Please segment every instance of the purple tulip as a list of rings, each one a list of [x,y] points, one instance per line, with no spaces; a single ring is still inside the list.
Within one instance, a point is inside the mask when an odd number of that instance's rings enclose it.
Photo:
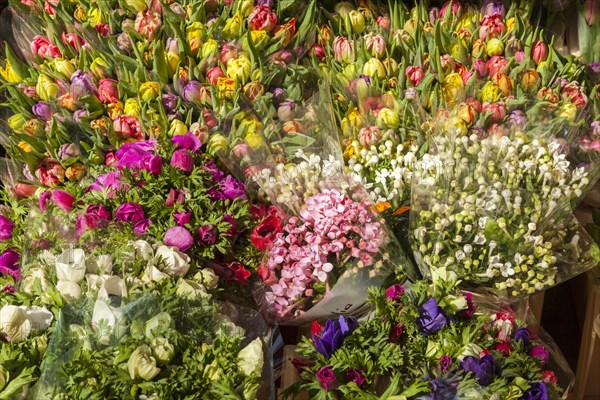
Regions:
[[[190,249],[194,244],[194,240],[192,236],[189,231],[185,228],[180,226],[176,226],[171,228],[167,230],[164,236],[164,243],[168,246],[172,246],[177,247],[180,251],[184,252]]]
[[[238,198],[247,199],[246,193],[245,192],[245,188],[244,184],[240,182],[230,175],[228,175],[220,182],[221,184],[222,191],[224,195],[227,199],[234,200]]]
[[[361,369],[349,369],[347,372],[347,377],[348,381],[354,382],[358,387],[360,387],[364,384],[366,377],[365,379],[364,371]]]
[[[194,159],[191,153],[187,150],[183,149],[178,149],[180,150],[175,150],[172,156],[170,164],[172,166],[183,171],[185,174],[189,175],[193,171],[194,167]]]
[[[202,146],[200,139],[191,132],[188,132],[184,135],[177,135],[172,138],[172,143],[179,149],[184,149],[189,150],[193,152],[197,152]]]
[[[596,137],[600,137],[600,121],[593,121],[590,126],[591,130],[591,134]]]
[[[419,307],[420,317],[417,321],[417,323],[423,335],[428,335],[436,333],[449,323],[449,321],[443,309],[439,307],[435,299],[432,297]]]
[[[207,246],[212,245],[216,242],[217,234],[218,233],[215,227],[211,224],[207,224],[200,227],[197,231],[198,243],[202,246]]]
[[[89,114],[87,110],[79,109],[81,110],[76,110],[73,115],[73,122],[79,124],[82,122],[81,118],[89,116]]]
[[[55,205],[59,207],[63,211],[67,213],[73,209],[73,205],[75,201],[75,197],[69,193],[63,190],[53,189],[51,193],[51,199]]]
[[[58,156],[62,161],[66,161],[74,159],[80,156],[81,152],[79,146],[75,144],[71,143],[67,144],[64,144],[60,147],[58,152]]]
[[[162,103],[166,111],[170,114],[175,112],[176,110],[178,98],[176,95],[170,94],[163,94],[162,97]]]
[[[543,345],[535,345],[530,349],[529,354],[533,358],[537,359],[543,363],[547,363],[549,359],[549,354]]]
[[[4,251],[0,256],[0,275],[11,275],[16,279],[20,279],[20,266],[19,262],[20,258],[20,254],[11,248]]]
[[[133,49],[130,38],[124,31],[123,33],[119,34],[117,38],[117,45],[119,49],[123,52],[129,52],[133,50]]]
[[[535,382],[530,384],[530,388],[525,392],[521,398],[523,400],[548,400],[548,395],[546,385],[542,382]]]
[[[394,302],[404,294],[404,289],[402,285],[399,284],[395,284],[391,286],[386,290],[386,298],[391,301]]]
[[[353,317],[346,318],[341,315],[338,320],[327,320],[324,328],[320,335],[313,334],[312,337],[316,350],[327,358],[331,357],[334,352],[342,346],[345,340],[352,332],[358,328],[358,321]]]
[[[289,100],[284,102],[279,106],[277,113],[278,111],[278,118],[283,121],[290,121],[294,118],[296,109],[296,104],[293,100]]]
[[[493,382],[495,374],[495,362],[494,357],[490,354],[486,354],[483,358],[478,358],[471,356],[466,356],[460,364],[461,369],[467,372],[471,372],[481,385],[487,386]]]
[[[183,226],[190,223],[191,219],[191,213],[190,211],[187,211],[183,212],[175,212],[173,213],[173,217],[178,226]]]
[[[4,216],[5,215],[0,214],[0,241],[8,240],[12,238],[13,236],[14,223],[9,219]]]
[[[117,209],[115,214],[115,218],[120,221],[134,224],[141,221],[145,219],[145,215],[141,205],[134,202],[129,202],[120,205]]]
[[[337,382],[336,377],[333,371],[333,366],[325,366],[317,371],[316,375],[320,385],[323,389],[327,391],[333,389]]]
[[[200,102],[200,97],[201,93],[202,85],[199,81],[190,81],[184,86],[182,96],[186,102]]]
[[[484,16],[497,14],[501,16],[502,17],[504,17],[505,13],[506,10],[504,5],[501,1],[497,0],[486,0],[483,5],[482,8],[482,13]]]
[[[70,79],[71,83],[70,88],[70,93],[76,98],[86,95],[91,94],[95,92],[95,86],[91,78],[81,70],[76,70],[73,74]]]
[[[38,102],[38,103],[32,106],[32,111],[35,116],[41,120],[46,122],[51,120],[52,116],[52,110],[51,105],[45,102]]]

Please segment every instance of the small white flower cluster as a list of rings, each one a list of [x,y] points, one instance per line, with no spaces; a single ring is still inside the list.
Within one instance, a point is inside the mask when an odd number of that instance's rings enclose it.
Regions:
[[[305,154],[301,149],[295,153],[296,161],[285,164],[281,163],[275,164],[273,168],[263,168],[251,178],[261,187],[270,202],[284,206],[298,214],[302,208],[306,199],[319,193],[326,189],[337,189],[344,194],[356,184],[351,177],[346,175],[342,172],[343,162],[332,155],[325,158],[314,154]]]
[[[481,140],[473,135],[453,139],[443,138],[438,140],[435,154],[426,155],[415,170],[411,221],[413,246],[426,272],[441,267],[457,272],[460,277],[474,283],[488,285],[497,292],[511,296],[531,294],[554,285],[572,273],[572,269],[589,262],[589,243],[584,243],[578,230],[579,226],[573,217],[570,202],[582,194],[582,188],[589,184],[585,169],[572,166],[556,141],[549,140],[501,137],[493,136]]]
[[[357,179],[363,182],[375,203],[395,201],[395,206],[400,206],[410,198],[411,181],[414,165],[417,160],[418,146],[414,145],[394,144],[392,140],[387,140],[383,143],[363,148],[356,139],[352,142],[353,150],[352,155],[347,162],[347,168]]]

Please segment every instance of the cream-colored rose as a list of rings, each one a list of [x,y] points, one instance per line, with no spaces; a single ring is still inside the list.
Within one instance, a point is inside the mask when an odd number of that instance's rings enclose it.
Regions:
[[[264,356],[262,343],[260,339],[256,338],[243,349],[242,349],[238,355],[238,366],[241,372],[246,376],[253,376],[260,377],[262,371],[264,360]]]
[[[190,257],[176,248],[162,245],[157,250],[153,261],[155,265],[159,265],[161,262],[164,267],[163,271],[173,276],[181,276],[186,274],[189,270],[191,261]]]
[[[82,295],[82,291],[78,283],[67,281],[62,281],[62,280],[57,283],[56,288],[67,302],[70,302],[74,300],[80,300]]]
[[[461,361],[466,357],[468,356],[479,357],[479,355],[482,351],[483,349],[479,346],[473,343],[469,343],[461,348],[460,352],[457,356],[457,361]]]
[[[160,373],[160,369],[156,365],[156,359],[152,356],[152,352],[149,346],[144,344],[137,348],[131,355],[127,364],[129,374],[132,379],[140,378],[146,381],[149,381],[153,379]]]
[[[0,311],[0,338],[8,342],[17,342],[26,339],[29,335],[31,331],[31,323],[28,319],[24,311],[20,307],[12,305],[5,305]]]
[[[77,283],[84,279],[86,270],[85,261],[85,252],[81,249],[68,249],[56,258],[56,271],[58,280],[69,281]]]

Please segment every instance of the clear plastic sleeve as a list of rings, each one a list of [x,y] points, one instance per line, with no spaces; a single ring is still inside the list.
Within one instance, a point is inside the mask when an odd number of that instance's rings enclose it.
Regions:
[[[289,104],[287,109],[280,108],[277,122],[259,118],[249,113],[233,124],[225,145],[218,154],[227,166],[278,209],[257,228],[259,233],[262,225],[272,235],[266,244],[261,236],[257,241],[262,250],[268,252],[259,272],[265,284],[257,292],[262,304],[285,324],[301,324],[334,314],[354,314],[360,311],[365,301],[367,287],[381,284],[394,270],[412,274],[411,265],[395,238],[377,212],[362,184],[343,172],[343,159],[331,104],[331,96],[327,87],[322,87],[320,94],[306,101],[304,105]]]
[[[563,136],[567,130],[555,130],[556,126],[549,125],[530,132],[508,124],[497,126],[489,136],[467,126],[453,111],[438,115],[435,127],[437,134],[433,140],[430,152],[418,164],[413,178],[411,224],[412,248],[422,273],[428,276],[435,268],[446,267],[454,272],[476,291],[488,291],[500,297],[516,297],[529,295],[548,288],[587,270],[596,264],[598,248],[573,215],[573,205],[585,195],[597,173],[597,163],[585,166],[570,161],[569,138]]]

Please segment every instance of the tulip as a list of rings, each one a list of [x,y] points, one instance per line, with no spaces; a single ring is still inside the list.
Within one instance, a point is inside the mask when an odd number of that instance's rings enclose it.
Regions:
[[[134,98],[130,98],[125,101],[123,112],[124,114],[135,118],[139,118],[142,110],[142,108],[138,99]]]
[[[406,67],[405,72],[406,77],[410,80],[413,86],[415,87],[421,82],[424,77],[424,73],[421,67],[417,66],[408,66],[410,67]]]
[[[363,14],[358,11],[354,10],[353,10],[348,13],[348,19],[349,19],[352,30],[353,33],[358,35],[362,33],[364,31],[365,27],[365,18]]]
[[[400,118],[399,114],[395,111],[388,108],[382,108],[379,112],[377,116],[377,125],[382,129],[398,129],[400,125]]]
[[[281,104],[278,109],[278,118],[282,121],[291,121],[295,116],[296,107],[296,103],[293,101],[289,100]]]
[[[545,61],[548,57],[548,46],[542,41],[537,41],[533,43],[532,50],[532,55],[531,55],[534,62],[539,65],[541,62]]]
[[[157,98],[160,94],[160,84],[157,82],[146,82],[141,84],[138,90],[138,95],[141,99],[141,100],[145,102],[149,102]]]
[[[311,54],[316,57],[321,61],[324,61],[326,56],[325,50],[324,49],[321,45],[317,44],[314,44],[311,48]]]
[[[187,127],[181,120],[177,119],[172,119],[170,127],[168,133],[169,136],[178,136],[185,135],[188,131]]]
[[[486,48],[488,56],[492,57],[493,56],[498,56],[504,53],[504,43],[499,39],[495,38],[488,40]]]
[[[499,17],[504,17],[506,12],[505,6],[504,5],[501,1],[497,0],[486,0],[483,5],[482,8],[482,14],[485,15],[492,15],[497,14],[501,16]]]
[[[41,99],[45,101],[56,98],[58,95],[60,88],[51,78],[44,74],[40,74],[38,77],[36,87],[36,92]]]
[[[494,103],[484,103],[482,107],[482,112],[487,112],[491,114],[491,123],[499,123],[503,120],[506,115],[506,109],[504,103],[500,102]]]
[[[531,91],[536,89],[540,82],[540,77],[538,73],[535,69],[528,69],[523,72],[521,79],[521,87],[527,91]]]
[[[598,21],[600,17],[600,1],[596,0],[585,0],[582,7],[582,12],[586,21],[589,26],[595,25]]]
[[[62,57],[61,53],[57,46],[51,42],[48,38],[43,36],[38,35],[34,37],[34,38],[31,44],[31,51],[41,57],[49,57],[53,58]]]
[[[36,171],[36,176],[44,186],[52,187],[64,182],[64,170],[58,161],[51,159],[44,159]]]
[[[372,58],[367,61],[363,67],[363,74],[372,77],[376,77],[380,79],[385,78],[386,74],[386,70],[384,66],[380,60],[376,58]]]
[[[497,73],[492,79],[492,83],[493,81],[498,87],[501,91],[504,96],[509,96],[511,92],[512,88],[512,81],[510,77],[501,73]]]
[[[385,31],[389,30],[390,25],[390,21],[389,17],[385,16],[378,16],[376,21],[377,25],[380,29]]]
[[[85,166],[81,164],[76,163],[70,166],[69,166],[65,172],[65,176],[68,180],[73,181],[79,181],[85,177],[86,173],[87,170]]]
[[[248,17],[249,26],[250,30],[264,30],[270,32],[274,29],[277,23],[277,17],[276,13],[271,10],[268,6],[263,6],[257,5],[252,11]]]
[[[460,15],[458,14],[461,12],[462,8],[461,4],[459,1],[455,0],[451,0],[447,2],[446,2],[440,10],[439,13],[439,18],[444,19],[446,18],[446,13],[450,13],[452,17],[458,19]]]
[[[98,79],[100,79],[104,78],[108,75],[109,67],[108,63],[103,59],[99,57],[96,57],[92,62],[89,68],[90,72]]]
[[[70,79],[76,69],[74,64],[72,61],[59,58],[58,58],[54,60],[55,69],[58,72],[68,79]]]
[[[223,71],[220,67],[214,67],[212,68],[211,68],[207,71],[206,76],[207,80],[213,85],[216,85],[217,83],[218,78],[224,77],[225,75]]]
[[[70,79],[71,84],[70,87],[70,93],[76,98],[89,94],[94,93],[95,91],[94,83],[92,81],[90,77],[80,70],[76,70],[71,76]]]
[[[147,9],[146,2],[143,0],[125,0],[125,5],[126,3],[127,7],[134,11],[136,14],[144,11]]]
[[[161,26],[162,19],[160,13],[156,12],[152,10],[147,10],[137,14],[135,22],[135,30],[147,39],[151,41],[153,40],[159,27]]]
[[[250,82],[244,86],[243,91],[244,91],[244,95],[252,102],[256,100],[263,95],[265,91],[264,87],[260,82],[256,81],[252,82]]]
[[[244,55],[243,55],[235,59],[230,60],[227,65],[227,76],[232,79],[234,79],[238,82],[245,84],[249,80],[252,67],[250,60]]]
[[[182,92],[182,96],[185,101],[199,103],[200,101],[200,92],[202,88],[202,84],[197,81],[189,81],[184,87]]]
[[[122,115],[114,119],[113,124],[113,128],[115,132],[121,139],[125,140],[132,139],[137,140],[141,140],[144,138],[144,134],[142,130],[139,122],[136,118],[126,115]]]
[[[106,78],[100,80],[98,86],[98,97],[100,101],[106,104],[120,101],[119,100],[119,96],[118,85],[117,81],[110,79]]]
[[[47,122],[51,120],[52,116],[52,110],[51,106],[47,103],[43,102],[39,102],[32,107],[32,111],[35,116],[40,119]]]
[[[333,45],[335,61],[342,62],[350,63],[354,62],[355,57],[354,42],[344,37],[336,37]]]

